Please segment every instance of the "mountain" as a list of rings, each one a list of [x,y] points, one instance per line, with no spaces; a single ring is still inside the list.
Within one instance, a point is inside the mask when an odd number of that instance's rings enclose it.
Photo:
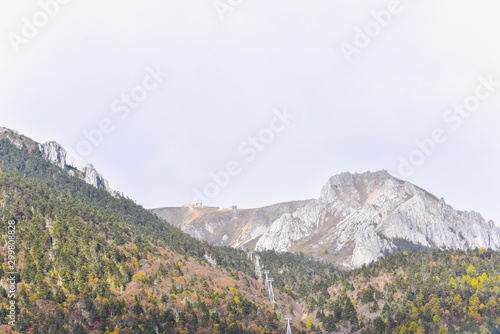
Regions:
[[[327,279],[336,270],[331,266],[313,261],[303,256],[270,253],[262,256],[262,264],[273,268],[275,302],[271,303],[263,281],[255,275],[255,265],[243,251],[227,247],[215,247],[200,241],[167,224],[131,200],[122,196],[114,196],[104,187],[86,182],[75,175],[88,173],[91,169],[80,171],[64,163],[64,150],[56,144],[42,145],[12,130],[0,130],[0,223],[2,231],[11,231],[10,226],[15,226],[15,251],[7,247],[7,233],[2,233],[3,245],[0,249],[0,259],[5,266],[0,266],[0,333],[272,333],[284,333],[285,317],[291,309],[298,314],[292,323],[293,329],[305,329],[300,320],[308,316],[304,300],[295,296],[313,294],[313,283]],[[14,285],[7,279],[14,270],[18,271]],[[16,316],[15,326],[8,326],[13,312]],[[7,259],[15,261],[13,268],[7,268]],[[12,301],[16,306],[11,310]]]
[[[397,179],[384,170],[360,174],[342,173],[331,178],[323,188],[318,199],[278,204],[264,208],[247,210],[221,210],[193,206],[182,208],[163,208],[150,210],[155,214],[195,237],[214,244],[260,250],[302,252],[323,260],[331,261],[344,267],[359,267],[391,253],[414,249],[452,249],[463,250],[479,248],[500,250],[500,230],[492,221],[486,222],[479,213],[456,211],[443,200],[408,182]]]
[[[0,333],[72,333],[136,334],[212,333],[225,334],[248,333],[285,334],[287,315],[292,317],[292,333],[365,334],[398,333],[500,333],[500,252],[483,249],[468,251],[424,251],[398,252],[356,270],[340,270],[331,264],[314,260],[303,253],[296,254],[271,250],[249,253],[232,247],[214,246],[194,238],[170,225],[127,198],[110,194],[106,189],[89,184],[75,175],[82,172],[61,163],[65,154],[56,147],[43,149],[33,140],[9,130],[0,132],[0,224],[2,245],[0,251]],[[225,215],[231,223],[241,219],[267,225],[265,217],[281,217],[309,206],[317,200],[312,200],[252,210],[220,210],[212,208],[189,207],[164,210],[171,218],[189,216],[195,221],[197,213]],[[275,301],[271,302],[270,289],[255,272],[257,255],[260,259],[260,270],[271,275]],[[248,224],[247,247],[257,244]]]
[[[284,203],[256,209],[240,209],[236,208],[224,209],[213,207],[204,207],[200,205],[191,205],[183,207],[172,207],[153,209],[150,211],[187,233],[199,239],[215,245],[224,246],[240,247],[246,249],[255,249],[255,245],[259,237],[269,229],[271,222],[276,220],[287,213],[293,211],[307,203],[307,201],[298,201],[296,202]]]
[[[45,143],[37,145],[39,148],[46,160],[58,166],[63,169],[65,169],[67,164],[66,163],[66,159],[67,153],[65,149],[55,141],[50,141]]]
[[[104,189],[115,197],[118,193],[110,188],[109,183],[94,167],[92,164],[88,164],[81,169],[81,171],[70,165],[68,165],[66,160],[67,154],[66,150],[58,143],[54,141],[49,141],[45,143],[37,143],[31,139],[25,136],[20,134],[16,131],[2,127],[0,127],[0,140],[5,139],[9,141],[18,148],[25,146],[31,151],[36,148],[38,148],[46,160],[66,171],[72,176],[75,176],[83,180],[94,187]]]

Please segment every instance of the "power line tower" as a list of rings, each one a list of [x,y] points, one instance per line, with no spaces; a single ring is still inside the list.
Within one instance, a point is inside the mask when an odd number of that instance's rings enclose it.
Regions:
[[[269,297],[271,302],[273,303],[275,302],[275,298],[273,290],[272,282],[275,280],[271,278],[268,279],[269,293]]]
[[[287,329],[286,334],[290,334],[292,333],[291,330],[290,321],[293,319],[290,317],[288,317],[284,319],[288,320],[287,321]]]
[[[267,290],[269,290],[268,274],[271,272],[267,270],[265,270],[264,269],[263,274],[265,274],[265,285]]]
[[[258,279],[259,278],[261,277],[260,257],[261,256],[257,255],[255,257],[255,273]]]

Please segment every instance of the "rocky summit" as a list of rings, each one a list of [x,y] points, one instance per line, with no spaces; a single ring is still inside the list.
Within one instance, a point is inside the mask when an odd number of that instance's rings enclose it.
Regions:
[[[215,244],[251,249],[300,252],[349,268],[362,266],[394,252],[417,249],[464,250],[479,248],[500,250],[500,230],[492,221],[486,222],[479,213],[456,211],[443,200],[408,182],[395,178],[385,171],[358,174],[344,173],[334,176],[324,186],[318,199],[278,204],[263,208],[249,210],[206,208],[194,206],[156,209],[151,210],[165,220],[199,239]]]
[[[38,143],[14,130],[9,129],[4,127],[0,127],[0,139],[6,139],[18,148],[26,147],[30,152],[37,147],[45,159],[45,160],[67,171],[71,176],[75,176],[83,180],[94,187],[104,189],[112,195],[117,197],[118,193],[109,187],[109,182],[96,170],[92,164],[88,164],[80,170],[72,166],[68,165],[66,158],[67,158],[67,151],[58,143],[54,141],[49,141],[45,143]]]
[[[60,167],[64,169],[66,166],[66,157],[67,153],[65,149],[60,145],[56,142],[50,141],[43,144],[39,144],[39,148],[42,153],[47,161],[51,162]]]

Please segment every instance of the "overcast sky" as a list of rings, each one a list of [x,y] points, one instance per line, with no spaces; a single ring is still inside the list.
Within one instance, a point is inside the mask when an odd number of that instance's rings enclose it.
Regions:
[[[290,200],[316,198],[329,177],[344,171],[360,172],[384,169],[443,198],[456,209],[478,211],[499,225],[500,171],[500,55],[498,1],[423,0],[379,1],[232,0],[132,1],[59,0],[15,1],[0,0],[0,125],[14,129],[40,142],[55,140],[74,153],[72,160],[80,166],[90,162],[109,180],[110,185],[146,207],[179,206],[203,198],[212,205],[254,207]]]

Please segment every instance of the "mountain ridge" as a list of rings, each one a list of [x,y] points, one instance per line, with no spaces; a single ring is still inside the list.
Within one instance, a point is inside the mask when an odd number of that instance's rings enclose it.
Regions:
[[[312,282],[326,279],[334,267],[291,254],[273,255],[274,263],[294,263],[280,269],[293,274],[275,276],[275,303],[271,303],[263,282],[255,276],[254,266],[243,251],[228,247],[216,247],[202,242],[165,223],[132,200],[121,196],[113,196],[102,187],[98,188],[71,174],[72,169],[63,168],[47,158],[34,141],[15,142],[22,135],[9,133],[0,142],[0,223],[7,232],[7,222],[14,222],[16,233],[16,265],[19,275],[15,285],[16,327],[6,325],[9,312],[5,307],[10,301],[5,292],[13,287],[0,279],[0,332],[11,333],[178,333],[182,332],[219,333],[283,333],[285,307],[305,315],[304,301],[291,299],[293,291],[283,292],[287,283],[306,294],[312,289]],[[7,259],[6,234],[2,236],[6,247],[0,247],[0,258]],[[294,328],[305,328],[296,317],[293,323]],[[5,267],[0,266],[0,277],[6,274]]]
[[[345,172],[331,177],[321,190],[319,198],[310,200],[280,203],[256,209],[237,210],[231,213],[227,210],[202,209],[191,205],[185,216],[170,216],[167,208],[151,209],[153,213],[201,240],[220,245],[260,250],[303,252],[322,260],[326,260],[345,267],[358,267],[376,260],[381,256],[395,252],[413,248],[432,249],[466,249],[483,248],[500,249],[500,230],[491,220],[487,222],[479,213],[455,210],[442,199],[411,183],[394,177],[385,170],[375,172],[355,173]],[[259,217],[258,221],[248,214],[248,210]],[[266,208],[274,208],[272,213],[267,212]]]
[[[457,211],[433,194],[409,182],[394,177],[385,170],[373,172],[355,173],[344,172],[331,177],[321,190],[320,198],[274,204],[259,208],[245,209],[218,210],[193,205],[180,208],[157,208],[149,211],[196,238],[216,245],[255,250],[266,250],[303,252],[322,260],[326,260],[347,268],[357,267],[374,261],[390,253],[411,248],[438,249],[466,249],[483,248],[500,249],[500,230],[491,220],[487,222],[478,212]],[[112,190],[107,180],[90,163],[80,169],[66,164],[67,151],[54,140],[40,144],[16,131],[0,127],[0,139],[6,139],[19,149],[25,146],[31,151],[38,148],[45,160],[64,170],[72,177],[76,177],[99,189],[103,189],[113,196],[120,196],[118,192]]]
[[[216,247],[200,241],[161,220],[130,199],[113,196],[102,187],[98,188],[71,174],[81,171],[57,165],[57,155],[51,162],[33,141],[0,132],[12,139],[0,138],[0,223],[6,231],[8,221],[15,221],[17,240],[15,255],[19,272],[15,313],[18,321],[15,328],[6,324],[12,314],[7,307],[10,300],[6,292],[13,288],[4,281],[0,288],[0,333],[168,333],[285,333],[286,316],[292,316],[292,333],[339,333],[368,334],[391,333],[498,333],[500,326],[500,252],[482,249],[467,251],[397,252],[357,270],[340,270],[332,264],[316,261],[302,253],[259,251],[261,268],[272,275],[276,301],[272,302],[262,278],[257,275],[251,253],[228,247]],[[224,214],[229,224],[242,223],[250,239],[256,223],[264,223],[269,216],[289,216],[297,220],[309,218],[313,225],[325,226],[332,214],[327,212],[330,207],[380,204],[385,197],[380,189],[383,177],[368,178],[373,186],[351,181],[361,177],[346,175],[327,184],[322,198],[250,210],[194,207],[176,208],[171,217],[193,214],[203,210],[212,215]],[[314,215],[304,215],[319,206],[321,216],[317,223]],[[7,246],[0,247],[0,258],[7,259]],[[341,195],[350,200],[335,202]],[[0,266],[0,276],[5,275],[5,267]],[[404,241],[392,239],[396,246]],[[432,197],[431,204],[441,202]],[[410,190],[418,187],[405,185]],[[244,224],[251,217],[251,224]]]
[[[48,141],[44,143],[38,143],[32,139],[21,134],[17,131],[3,127],[0,127],[0,139],[5,139],[9,141],[18,148],[27,147],[30,152],[37,147],[43,155],[45,160],[65,170],[73,177],[77,177],[92,185],[97,188],[102,188],[114,196],[119,196],[119,193],[111,188],[108,181],[95,168],[91,163],[89,163],[79,169],[67,163],[67,152],[57,141]]]

